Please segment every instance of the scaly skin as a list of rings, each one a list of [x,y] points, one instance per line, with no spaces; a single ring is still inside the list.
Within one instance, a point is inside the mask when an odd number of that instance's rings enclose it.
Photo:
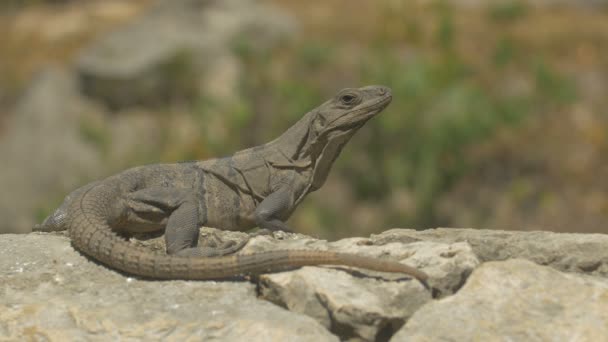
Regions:
[[[246,230],[256,226],[268,230],[289,230],[285,222],[306,195],[322,186],[335,159],[355,132],[390,103],[392,96],[388,87],[371,86],[362,88],[341,90],[338,95],[307,114],[278,138],[269,143],[238,152],[226,158],[171,164],[159,164],[136,167],[105,179],[83,186],[67,196],[63,205],[34,230],[47,231],[68,229],[74,248],[114,269],[144,277],[162,279],[217,279],[279,271],[307,265],[333,264],[358,267],[385,272],[402,273],[416,278],[426,285],[426,274],[401,263],[350,254],[327,251],[286,250],[249,254],[231,255],[242,245],[206,250],[197,247],[199,227],[203,225],[231,230]],[[164,230],[168,255],[154,254],[144,248],[131,245],[119,235]]]

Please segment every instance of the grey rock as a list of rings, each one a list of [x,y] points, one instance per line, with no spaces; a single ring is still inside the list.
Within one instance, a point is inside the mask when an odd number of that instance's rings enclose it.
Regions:
[[[386,279],[371,277],[354,277],[347,273],[332,269],[305,267],[296,271],[265,275],[261,276],[260,289],[262,297],[287,308],[291,311],[301,313],[313,318],[342,339],[359,339],[367,341],[382,340],[393,335],[418,308],[431,299],[431,294],[420,283],[413,281],[391,281]]]
[[[406,243],[417,241],[430,241],[444,243],[466,242],[471,246],[474,252],[481,261],[507,260],[513,258],[520,258],[529,260],[541,265],[547,265],[561,271],[589,274],[590,275],[608,277],[608,235],[602,234],[579,234],[557,233],[542,231],[512,231],[445,228],[439,228],[420,231],[405,229],[392,229],[377,235],[372,235],[370,240],[375,244],[393,243],[399,241]]]
[[[525,260],[515,259],[506,261],[484,263],[472,273],[464,287],[455,295],[427,304],[415,313],[401,330],[392,337],[391,341],[553,341],[603,341],[608,335],[608,285],[604,282],[595,280],[589,277],[561,273],[551,268],[537,265]]]
[[[83,51],[78,61],[78,68],[83,89],[86,94],[102,101],[112,108],[120,108],[132,105],[151,105],[179,100],[190,100],[197,95],[208,93],[226,93],[226,83],[216,85],[215,81],[231,77],[227,83],[236,87],[238,75],[232,71],[238,68],[231,56],[236,39],[251,40],[254,47],[261,49],[268,48],[282,38],[291,34],[294,28],[292,20],[277,9],[248,0],[210,1],[206,0],[177,0],[173,1],[160,1],[140,18],[100,38]],[[200,87],[217,87],[218,89],[200,89]]]
[[[580,268],[582,260],[597,260],[607,236],[601,235],[507,232],[464,229],[437,229],[421,232],[403,229],[394,229],[368,238],[350,238],[332,242],[314,239],[303,235],[280,232],[252,237],[242,253],[281,249],[329,249],[398,260],[428,272],[433,296],[416,281],[399,275],[337,266],[307,267],[288,272],[261,275],[250,279],[255,285],[245,281],[206,282],[186,281],[148,281],[129,277],[97,264],[75,252],[63,234],[0,235],[0,340],[16,340],[25,338],[55,340],[244,340],[346,340],[357,341],[400,340],[568,340],[595,341],[608,334],[608,279],[595,269],[586,272]],[[245,233],[203,228],[199,245],[216,246],[228,240],[238,241],[247,237]],[[163,237],[142,235],[130,243],[146,246],[154,253],[164,253]],[[553,267],[540,266],[523,259],[511,259],[523,254],[536,262],[545,262]],[[513,260],[488,262],[489,258],[504,258]],[[548,263],[542,253],[551,257]]]
[[[430,276],[428,282],[433,290],[433,297],[438,298],[455,293],[463,284],[469,274],[481,263],[467,242],[447,243],[431,241],[417,241],[413,240],[403,241],[396,237],[392,241],[388,239],[380,240],[361,238],[350,238],[328,243],[326,248],[330,247],[338,251],[363,254],[377,258],[387,257],[404,262],[409,265],[421,269]],[[310,247],[314,245],[309,241],[306,245]],[[255,242],[250,245],[255,247]],[[324,241],[316,241],[321,244]],[[286,245],[282,242],[281,246]]]
[[[312,317],[339,337],[371,341],[390,337],[408,318],[420,306],[431,300],[431,294],[420,283],[413,281],[399,281],[400,276],[379,273],[361,269],[356,271],[362,276],[354,277],[338,270],[313,267],[284,273],[264,275],[260,277],[260,289],[263,297],[289,309]],[[295,234],[277,233],[281,240],[268,236],[260,236],[251,240],[244,250],[248,252],[256,252],[277,249],[304,249],[333,250],[401,261],[422,270],[428,274],[433,296],[440,297],[452,294],[460,288],[468,276],[479,263],[468,244],[462,243],[449,244],[432,242],[416,242],[410,243],[390,242],[380,245],[371,245],[369,239],[361,238],[350,238],[333,242],[329,242]]]
[[[285,310],[266,301],[257,299],[254,285],[247,282],[146,281],[127,277],[90,261],[73,250],[64,236],[48,234],[0,235],[0,278],[2,282],[0,289],[0,340],[92,341],[123,340],[131,341],[156,340],[179,341],[243,341],[336,341],[339,340],[311,318]]]
[[[445,243],[429,242],[411,243],[409,248],[416,248],[417,252],[406,260],[425,271],[430,277],[428,282],[433,290],[433,297],[440,298],[457,292],[462,286],[469,275],[480,263],[467,242]]]

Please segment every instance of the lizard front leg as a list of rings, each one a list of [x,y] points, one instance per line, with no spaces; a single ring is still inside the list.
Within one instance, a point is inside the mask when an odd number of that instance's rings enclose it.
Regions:
[[[294,201],[293,196],[293,192],[285,186],[276,191],[268,195],[256,208],[255,215],[256,222],[259,228],[274,231],[279,231],[292,232],[292,230],[288,227],[284,221],[292,210]]]

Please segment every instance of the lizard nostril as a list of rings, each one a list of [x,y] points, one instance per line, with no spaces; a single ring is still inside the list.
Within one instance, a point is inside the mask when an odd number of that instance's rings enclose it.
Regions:
[[[383,86],[378,88],[378,94],[381,96],[383,96],[389,93],[390,92],[389,88]]]

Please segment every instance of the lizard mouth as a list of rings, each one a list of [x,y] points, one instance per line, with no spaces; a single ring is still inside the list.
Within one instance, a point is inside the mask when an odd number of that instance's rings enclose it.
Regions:
[[[364,125],[367,121],[385,109],[392,101],[392,94],[390,90],[386,89],[386,92],[376,100],[370,103],[367,103],[363,106],[354,109],[334,120],[335,121],[344,120],[344,124],[337,124],[337,129],[344,131],[350,130],[354,128],[357,129]]]
[[[380,112],[390,104],[392,100],[392,93],[390,90],[386,89],[384,94],[376,101],[358,110],[364,111],[362,112],[369,111],[371,116],[378,114]]]

